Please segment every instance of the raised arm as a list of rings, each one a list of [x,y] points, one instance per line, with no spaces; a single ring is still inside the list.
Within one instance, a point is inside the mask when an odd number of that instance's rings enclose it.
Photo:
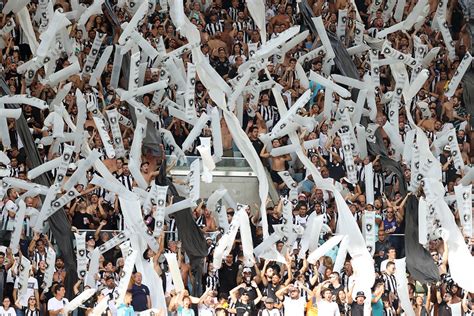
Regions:
[[[268,280],[266,279],[265,272],[267,268],[267,266],[269,262],[269,260],[265,260],[264,265],[261,271],[260,270],[260,275],[261,281],[264,286],[267,286],[268,284]]]
[[[202,304],[207,297],[212,293],[212,290],[211,289],[207,289],[199,299],[199,300],[198,304]]]
[[[384,285],[382,284],[380,285],[379,285],[375,292],[375,294],[371,301],[373,304],[377,303],[379,299],[380,299],[384,292]]]
[[[324,287],[331,282],[328,280],[325,281],[319,284],[318,285],[314,290],[313,293],[316,298],[317,302],[318,301],[322,299],[321,295],[321,291],[323,287]]]
[[[431,307],[431,289],[428,283],[427,288],[427,295],[426,300],[425,307],[428,313],[430,313]]]
[[[443,239],[444,251],[442,257],[442,261],[441,265],[445,268],[443,269],[447,269],[448,259],[448,246],[446,240]]]
[[[270,157],[270,153],[269,152],[268,153],[266,149],[266,145],[265,143],[260,153],[260,157],[264,158],[268,158]]]
[[[286,265],[288,273],[288,277],[284,284],[286,285],[284,286],[288,286],[291,282],[293,278],[293,276],[291,266],[291,259],[288,255]]]
[[[352,295],[355,285],[355,282],[350,288],[349,292],[347,294],[347,301],[349,305],[352,304],[353,300]]]
[[[255,282],[256,281],[252,281],[251,283],[252,287],[256,290],[257,294],[257,298],[254,300],[254,304],[256,305],[260,302],[262,298],[262,294],[259,288]]]
[[[275,294],[277,298],[281,301],[284,299],[284,295],[287,291],[289,287],[289,285],[284,285],[286,286],[281,287]]]

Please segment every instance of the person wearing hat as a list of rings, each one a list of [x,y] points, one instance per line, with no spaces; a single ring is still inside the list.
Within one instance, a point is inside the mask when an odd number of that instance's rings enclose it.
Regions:
[[[445,145],[442,152],[439,156],[439,160],[442,166],[442,177],[443,183],[447,184],[447,183],[451,181],[455,181],[455,180],[457,176],[457,170],[454,164],[454,160],[452,156],[451,155],[451,150],[450,145]]]
[[[351,315],[354,316],[364,316],[364,306],[366,297],[363,291],[358,291],[356,294],[355,301],[353,298],[352,293],[354,289],[355,285],[355,282],[350,289],[347,296],[348,302],[351,307]]]
[[[262,294],[257,285],[253,280],[251,284],[257,293],[257,297],[252,300],[250,297],[250,291],[248,291],[246,283],[242,283],[230,291],[231,300],[235,303],[234,308],[230,309],[229,311],[234,314],[238,316],[248,315],[249,316],[257,316],[257,310],[256,305],[260,302],[262,298]],[[240,297],[238,299],[238,293],[241,292]],[[243,289],[242,293],[241,289]]]
[[[267,297],[264,301],[264,308],[263,308],[259,311],[258,316],[280,316],[281,314],[280,310],[276,308],[275,307],[275,301],[273,298],[269,297]]]

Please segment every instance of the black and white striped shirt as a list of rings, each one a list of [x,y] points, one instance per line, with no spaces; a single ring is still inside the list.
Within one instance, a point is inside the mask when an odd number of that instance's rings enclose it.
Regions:
[[[17,178],[19,176],[20,168],[18,167],[13,168],[13,166],[10,170],[10,177],[13,177]]]
[[[203,214],[201,215],[196,219],[196,223],[198,226],[198,227],[202,228],[206,226],[206,220]]]
[[[385,286],[385,292],[389,293],[393,293],[396,294],[397,292],[397,284],[395,276],[387,273],[383,273],[383,278]]]
[[[237,30],[238,31],[243,31],[244,35],[244,42],[246,43],[250,41],[250,36],[247,31],[254,30],[255,30],[255,26],[252,20],[245,20],[243,21],[237,21],[233,23],[233,28]]]
[[[383,173],[379,172],[374,172],[374,189],[375,195],[381,195],[382,191],[383,193],[384,191],[385,182]]]
[[[24,313],[25,316],[40,316],[40,313],[38,309],[30,310],[32,309],[27,308]]]
[[[36,267],[40,261],[46,261],[47,257],[47,251],[45,250],[44,254],[42,254],[38,251],[36,249],[34,253],[31,257],[31,261],[35,263]]]
[[[338,148],[337,148],[333,146],[331,149],[329,157],[329,161],[332,162],[334,162],[333,153],[335,153],[343,160],[339,163],[343,163],[344,161],[344,152],[342,147]]]
[[[214,36],[217,32],[223,32],[224,30],[224,25],[222,21],[219,21],[215,23],[210,23],[206,25],[205,30],[210,36]]]
[[[238,17],[239,8],[238,10],[238,8],[230,7],[228,11],[228,15],[230,16],[233,21],[236,21]]]
[[[211,289],[213,291],[217,291],[219,286],[219,279],[217,273],[213,275],[207,275],[206,278],[205,282],[205,286],[207,289]]]
[[[128,190],[132,191],[133,187],[133,179],[132,175],[126,175],[122,174],[117,177],[117,178]]]
[[[267,128],[270,130],[273,126],[274,124],[277,120],[278,114],[277,109],[273,106],[269,105],[267,106],[263,105],[259,105],[258,110],[258,111],[261,115],[263,119],[266,123]]]
[[[170,218],[167,222],[168,227],[168,231],[169,231],[167,235],[168,239],[168,241],[176,241],[178,240],[177,231],[176,221],[175,218]]]
[[[105,197],[107,193],[107,190],[103,189],[105,188],[99,187],[92,192],[95,194],[97,194],[98,197],[106,198]]]

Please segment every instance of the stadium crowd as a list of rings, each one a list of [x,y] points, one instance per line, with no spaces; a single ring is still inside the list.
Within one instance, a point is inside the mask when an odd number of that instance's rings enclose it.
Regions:
[[[254,266],[244,266],[242,246],[239,233],[220,269],[214,269],[212,262],[215,248],[221,236],[218,223],[203,198],[191,213],[206,237],[208,252],[204,267],[202,297],[191,296],[188,291],[176,291],[164,253],[176,253],[183,282],[188,290],[192,279],[188,256],[182,247],[174,216],[166,216],[166,224],[158,240],[161,249],[153,255],[155,270],[161,277],[168,310],[159,312],[164,315],[329,315],[363,315],[364,303],[371,301],[371,315],[406,315],[401,306],[395,272],[397,268],[394,260],[405,256],[405,214],[407,198],[413,193],[402,195],[400,180],[381,163],[379,155],[370,155],[364,159],[354,156],[358,183],[350,183],[347,176],[341,138],[328,132],[337,120],[335,112],[331,117],[325,117],[311,130],[301,130],[301,141],[317,140],[317,145],[307,149],[306,154],[324,178],[331,178],[342,184],[345,200],[360,227],[365,212],[374,212],[376,241],[373,256],[376,278],[369,298],[362,292],[354,293],[353,270],[349,256],[345,261],[341,271],[334,270],[337,246],[313,264],[298,256],[298,239],[292,249],[284,247],[283,241],[277,241],[276,248],[286,259],[285,263],[256,258]],[[0,262],[0,316],[63,315],[66,302],[64,282],[70,276],[66,274],[63,259],[54,242],[59,236],[35,232],[33,228],[42,206],[40,194],[24,198],[27,207],[24,223],[15,222],[18,206],[15,202],[25,191],[11,187],[5,190],[1,205]],[[428,17],[416,32],[398,31],[387,36],[394,49],[412,55],[415,34],[430,48],[441,47],[439,54],[428,66],[429,77],[415,98],[415,102],[426,102],[428,115],[419,107],[413,106],[411,115],[430,141],[434,141],[441,131],[454,126],[464,163],[472,164],[470,115],[465,110],[462,83],[450,99],[444,95],[445,89],[471,44],[467,18],[457,0],[448,2],[446,17],[455,45],[456,59],[450,60],[440,31],[432,23],[438,1],[430,0]],[[283,197],[288,197],[290,190],[277,172],[286,171],[298,182],[298,195],[293,210],[293,223],[304,229],[311,213],[321,214],[330,230],[319,235],[321,245],[335,232],[338,224],[338,212],[333,194],[316,186],[314,180],[295,154],[273,155],[258,135],[269,133],[281,117],[271,90],[263,90],[256,105],[245,95],[242,127],[267,170],[281,200],[268,200],[266,208],[269,233],[273,232],[273,225],[282,224]],[[200,32],[202,53],[225,82],[235,78],[241,65],[249,59],[249,45],[261,45],[260,34],[244,1],[197,0],[184,2],[185,13]],[[51,102],[61,87],[70,82],[74,86],[62,102],[74,123],[78,112],[75,89],[96,97],[99,110],[107,117],[107,110],[114,109],[131,121],[131,107],[121,99],[111,84],[113,57],[109,59],[95,88],[75,74],[56,85],[45,84],[46,70],[41,66],[30,83],[16,68],[35,57],[17,20],[14,28],[2,34],[4,45],[0,55],[3,76],[11,94],[27,94]],[[85,179],[74,187],[81,194],[63,207],[74,232],[86,231],[86,255],[121,232],[125,226],[118,196],[90,182],[94,174],[92,168]],[[431,284],[422,283],[408,276],[409,299],[416,315],[474,315],[474,295],[459,286],[450,278],[447,243],[440,238],[429,241],[427,248],[439,269],[440,280]],[[110,300],[106,315],[129,315],[152,308],[148,284],[142,284],[142,274],[134,271],[123,303],[117,307],[113,303],[118,297],[117,288],[125,260],[118,246],[101,255],[96,279],[99,289],[93,297],[82,304],[74,313],[87,316],[102,299]],[[352,48],[356,34],[356,7],[368,36],[375,37],[378,32],[396,23],[386,6],[391,2],[317,0],[308,2],[315,16],[322,16],[326,30],[336,32],[340,10],[347,10],[347,21],[343,45]],[[289,108],[304,92],[295,69],[298,58],[313,49],[318,37],[310,33],[307,38],[288,51],[280,62],[272,56],[265,72],[259,72],[258,81],[271,79],[281,85],[283,97]],[[122,30],[114,26],[109,12],[104,9],[105,14],[92,15],[82,30],[74,20],[68,30],[73,42],[73,50],[81,65],[85,64],[97,32],[106,34],[104,44],[116,44]],[[130,191],[137,185],[127,165],[135,127],[120,125],[126,158],[109,159],[90,111],[85,124],[91,149],[97,149],[110,171]],[[167,52],[177,49],[188,42],[174,27],[168,12],[156,0],[154,12],[148,14],[137,32],[156,49],[162,39]],[[29,181],[27,176],[32,167],[28,152],[18,132],[15,119],[7,118],[7,124],[11,146],[1,146],[8,160],[1,158],[1,177],[11,177]],[[61,156],[64,145],[57,140],[45,145],[39,140],[53,134],[52,126],[44,122],[49,112],[24,104],[22,110],[43,163]],[[297,1],[266,0],[265,13],[268,40],[275,38],[290,27],[304,23]],[[155,102],[153,93],[140,96],[139,100],[161,118],[154,128],[162,127],[170,130],[178,146],[182,146],[193,126],[169,114],[168,108]],[[380,84],[376,92],[377,122],[381,127],[387,122],[388,108],[383,95],[394,90],[395,82],[388,64],[380,67]],[[437,157],[442,165],[442,181],[448,196],[454,196],[454,188],[465,174],[455,167],[449,146]],[[143,149],[140,171],[149,185],[153,182],[163,161],[162,151],[169,155],[173,151],[167,146],[151,151]],[[299,115],[317,118],[324,112],[325,98],[331,97],[338,104],[338,95],[327,96],[320,84],[310,82],[311,98]],[[198,79],[195,89],[195,112],[210,114],[215,105],[204,85]],[[248,212],[254,248],[264,240],[259,208],[249,204]],[[242,157],[223,118],[221,127],[224,157]],[[24,256],[32,262],[27,291],[19,297],[18,280],[19,262]],[[53,282],[45,288],[43,283],[49,246],[57,250]],[[405,182],[410,184],[411,170],[393,149],[388,135],[380,128],[389,157],[401,162]],[[370,205],[366,200],[364,165],[373,165],[375,201]],[[112,0],[112,9],[121,24],[132,18],[131,0],[120,4]],[[160,80],[160,66],[156,67],[155,60],[148,58],[143,85]],[[35,14],[43,1],[30,1],[27,6],[36,36],[40,35],[41,18]],[[362,78],[370,69],[368,51],[351,56]],[[317,57],[301,65],[306,72],[313,71],[323,76],[323,57]],[[398,117],[398,131],[404,141],[410,126],[403,106]],[[23,226],[18,253],[10,248],[11,236],[17,224]],[[56,61],[55,72],[69,65],[68,56],[62,55]],[[9,19],[18,20],[16,15],[9,13],[0,16],[0,28],[5,28]],[[177,102],[178,91],[171,85],[165,89],[166,97]],[[53,9],[71,10],[70,1],[56,0]],[[272,140],[273,149],[289,144],[288,136]],[[410,13],[417,1],[407,0],[403,12],[404,18]],[[73,289],[75,296],[84,290],[84,280],[80,277]],[[452,198],[449,205],[458,223],[460,214]],[[143,216],[148,228],[154,229],[153,214]],[[197,140],[186,156],[199,156]],[[184,66],[193,60],[189,53],[181,55]],[[236,211],[228,206],[227,215],[230,224]],[[211,136],[211,124],[203,129],[201,136]],[[472,253],[474,246],[473,236],[465,236]],[[71,162],[66,177],[70,176],[78,166]],[[79,1],[87,7],[92,1]]]

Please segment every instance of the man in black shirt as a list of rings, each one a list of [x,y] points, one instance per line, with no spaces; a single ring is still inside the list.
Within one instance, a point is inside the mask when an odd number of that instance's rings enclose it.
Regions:
[[[254,125],[254,126],[251,127],[249,131],[248,136],[254,148],[259,156],[263,146],[264,146],[262,141],[258,138],[258,127]]]
[[[452,297],[451,293],[447,292],[446,292],[443,297],[443,301],[441,303],[438,307],[438,316],[450,316],[452,315],[452,311],[450,306],[448,305],[451,303]]]
[[[230,290],[234,288],[237,284],[237,277],[239,269],[238,264],[233,260],[234,258],[232,254],[226,256],[221,268],[218,270],[220,286],[219,291],[219,297],[228,297]]]
[[[89,229],[93,228],[94,222],[92,215],[86,212],[86,208],[82,205],[80,205],[76,208],[78,208],[74,213],[72,217],[72,226],[73,226],[80,230],[83,229]]]
[[[229,72],[230,68],[230,63],[226,55],[225,49],[221,47],[221,48],[218,49],[218,52],[217,57],[212,57],[211,62],[212,67],[214,68],[219,75],[225,78]]]
[[[357,292],[356,298],[354,302],[352,296],[352,292],[354,285],[348,294],[348,303],[350,304],[351,308],[351,316],[364,316],[364,303],[366,298],[364,292],[362,291]]]

